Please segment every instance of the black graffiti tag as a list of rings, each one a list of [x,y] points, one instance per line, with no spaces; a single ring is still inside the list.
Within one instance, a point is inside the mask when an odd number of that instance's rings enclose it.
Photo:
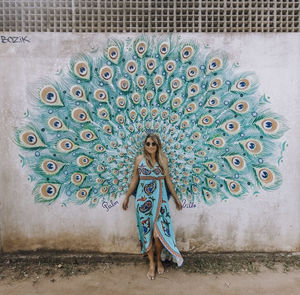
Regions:
[[[1,43],[30,43],[30,41],[27,36],[5,36],[1,35]]]

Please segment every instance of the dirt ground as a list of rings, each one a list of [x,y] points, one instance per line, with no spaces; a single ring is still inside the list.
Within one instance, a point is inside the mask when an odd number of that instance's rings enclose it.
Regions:
[[[300,257],[284,255],[254,255],[196,255],[186,256],[184,267],[178,268],[174,263],[165,262],[165,274],[157,275],[155,281],[150,281],[146,278],[147,266],[147,261],[145,257],[137,256],[112,256],[76,255],[68,256],[62,255],[53,257],[36,255],[29,257],[25,255],[17,256],[5,256],[0,259],[0,295],[32,295],[36,294],[51,295],[69,294],[78,295],[86,294],[90,295],[97,294],[142,294],[186,294],[190,295],[197,294],[216,294],[271,295],[300,295]]]

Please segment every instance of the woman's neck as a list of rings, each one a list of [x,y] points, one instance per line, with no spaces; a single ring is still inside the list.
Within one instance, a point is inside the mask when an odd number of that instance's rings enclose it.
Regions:
[[[150,157],[152,162],[156,162],[156,155],[154,154],[150,154]]]

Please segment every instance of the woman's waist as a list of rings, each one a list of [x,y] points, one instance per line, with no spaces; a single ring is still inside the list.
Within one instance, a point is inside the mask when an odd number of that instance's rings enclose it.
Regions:
[[[164,175],[160,175],[159,177],[159,175],[155,176],[149,175],[141,175],[139,176],[140,180],[162,180],[166,177]]]

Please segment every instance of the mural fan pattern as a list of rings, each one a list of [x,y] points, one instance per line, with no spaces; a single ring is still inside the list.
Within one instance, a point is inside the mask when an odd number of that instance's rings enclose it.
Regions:
[[[53,78],[42,79],[32,92],[33,107],[27,113],[23,125],[16,130],[15,140],[22,150],[22,163],[31,169],[30,179],[36,184],[33,192],[36,201],[51,203],[58,199],[64,204],[71,202],[79,204],[87,203],[92,207],[104,200],[118,198],[126,192],[130,181],[135,156],[142,152],[142,141],[150,130],[160,135],[169,160],[171,176],[179,196],[192,201],[212,204],[219,198],[241,197],[258,186],[266,190],[278,189],[282,179],[277,167],[278,152],[282,145],[280,139],[287,129],[285,120],[268,108],[269,102],[265,95],[258,95],[258,80],[254,72],[241,72],[237,64],[229,62],[225,52],[212,50],[207,46],[201,46],[196,41],[184,42],[180,37],[158,38],[141,36],[136,39],[108,40],[105,51],[100,54],[95,50],[88,54],[80,54],[71,58],[68,69]]]

